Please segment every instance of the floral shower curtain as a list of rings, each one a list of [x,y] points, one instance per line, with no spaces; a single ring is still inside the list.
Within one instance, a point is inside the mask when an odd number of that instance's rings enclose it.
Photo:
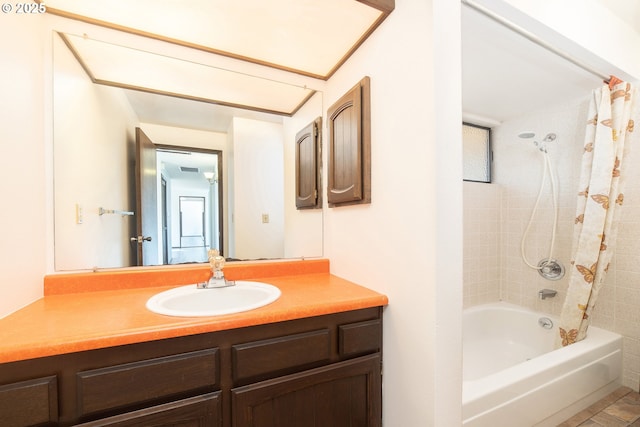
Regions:
[[[594,91],[590,103],[582,162],[573,240],[573,256],[569,270],[569,284],[560,319],[558,345],[566,346],[584,338],[589,324],[589,317],[593,310],[613,253],[619,216],[624,197],[623,192],[625,159],[630,148],[629,136],[634,130],[634,126],[636,89],[629,84],[616,79],[611,88],[606,85]]]

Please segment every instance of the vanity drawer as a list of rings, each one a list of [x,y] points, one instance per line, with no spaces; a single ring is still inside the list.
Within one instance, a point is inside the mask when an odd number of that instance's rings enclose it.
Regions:
[[[40,425],[58,422],[57,376],[50,376],[26,381],[18,382],[0,386],[0,422],[3,427]]]
[[[352,356],[381,351],[382,342],[382,323],[380,319],[375,319],[351,324],[341,325],[338,328],[339,344],[338,344],[340,356]]]
[[[115,427],[166,426],[221,427],[222,423],[221,406],[221,392],[216,392],[159,405],[98,420],[76,425],[75,427]]]
[[[84,415],[112,409],[150,402],[167,397],[180,395],[195,391],[211,390],[219,387],[219,353],[217,349],[202,350],[91,370],[77,372],[78,400],[78,414]]]
[[[232,357],[234,381],[256,380],[268,376],[290,373],[313,366],[317,366],[331,359],[331,334],[329,328],[314,331],[241,344],[232,346]]]

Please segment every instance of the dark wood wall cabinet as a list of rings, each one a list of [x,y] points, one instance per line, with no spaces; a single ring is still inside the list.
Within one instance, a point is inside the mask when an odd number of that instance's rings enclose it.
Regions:
[[[381,427],[381,389],[382,307],[375,307],[340,313],[250,327],[0,364],[0,418],[2,427],[49,426],[118,426],[283,427],[318,426]]]
[[[371,178],[370,81],[370,77],[365,77],[330,107],[327,111],[329,134],[328,187],[327,191],[328,203],[330,207],[357,204],[371,203]]]
[[[321,140],[322,118],[318,117],[312,122],[306,126],[296,134],[296,148],[295,152],[296,160],[296,209],[307,209],[322,208],[322,199],[321,184],[322,180],[321,169]]]

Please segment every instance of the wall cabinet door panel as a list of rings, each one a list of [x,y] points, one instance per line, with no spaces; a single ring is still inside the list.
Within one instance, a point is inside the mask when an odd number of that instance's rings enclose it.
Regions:
[[[320,166],[321,152],[320,134],[322,119],[319,117],[296,134],[296,209],[322,208],[322,199],[320,190],[321,176],[321,170]]]
[[[328,202],[330,207],[343,205],[367,203],[371,203],[370,120],[370,77],[366,77],[332,105],[328,110],[329,143],[328,182]]]

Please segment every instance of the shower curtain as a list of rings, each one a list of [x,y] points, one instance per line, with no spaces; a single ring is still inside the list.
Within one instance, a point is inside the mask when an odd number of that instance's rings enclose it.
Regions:
[[[569,285],[560,318],[558,345],[566,346],[584,338],[589,324],[589,317],[593,310],[610,263],[614,248],[619,215],[624,200],[623,189],[625,174],[625,159],[630,148],[629,136],[634,130],[634,126],[636,89],[629,84],[616,79],[611,88],[606,85],[594,91],[590,102],[581,170],[573,240],[572,259],[569,271]]]

